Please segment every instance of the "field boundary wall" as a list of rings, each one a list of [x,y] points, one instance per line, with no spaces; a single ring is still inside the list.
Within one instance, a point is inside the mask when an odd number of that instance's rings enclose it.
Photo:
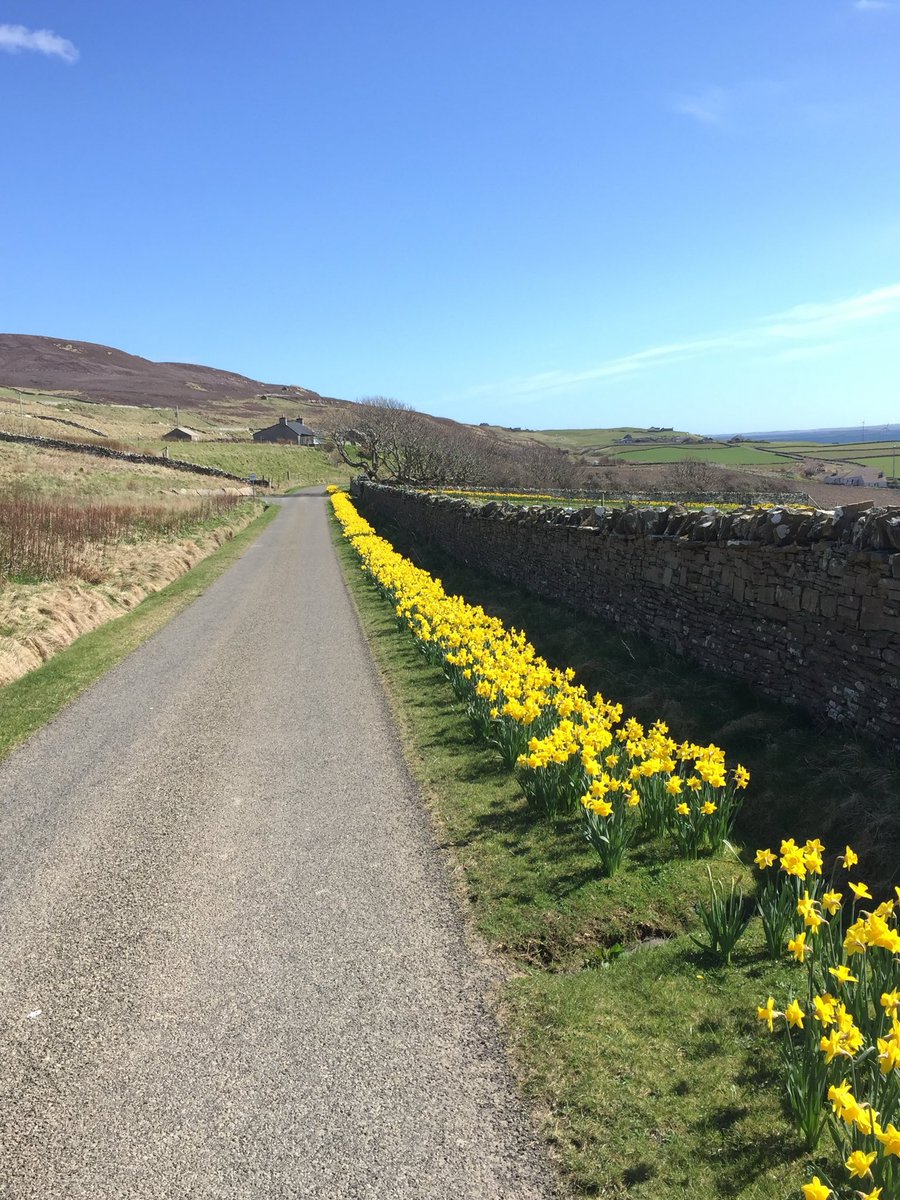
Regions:
[[[18,435],[0,431],[0,441],[32,445],[42,448],[59,449],[94,455],[99,457],[112,458],[136,464],[145,464],[198,474],[237,480],[246,483],[246,478],[218,468],[154,455],[142,455],[124,451],[118,451],[108,447],[91,443],[72,442],[61,439],[46,438],[36,435]],[[261,480],[257,482],[261,486],[266,485],[267,481]]]
[[[713,670],[740,678],[767,696],[793,703],[900,751],[900,508],[877,508],[870,503],[846,505],[831,512],[789,509],[690,512],[680,507],[617,510],[524,507],[494,502],[483,504],[362,481],[353,484],[363,511],[372,518],[385,517],[471,566],[546,598],[644,635]]]

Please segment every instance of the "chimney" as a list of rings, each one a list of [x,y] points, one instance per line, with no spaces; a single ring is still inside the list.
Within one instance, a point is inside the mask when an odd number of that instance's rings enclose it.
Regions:
[[[279,424],[286,424],[286,416],[283,415],[279,417]]]

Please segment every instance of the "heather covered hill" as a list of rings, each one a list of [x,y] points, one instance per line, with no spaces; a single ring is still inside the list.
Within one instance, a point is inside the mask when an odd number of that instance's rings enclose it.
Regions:
[[[316,393],[302,387],[266,383],[231,372],[194,364],[154,362],[105,345],[24,334],[0,334],[0,383],[13,387],[65,393],[100,402],[169,406],[187,409],[209,409],[225,404],[234,415],[244,411],[250,416],[260,411],[257,399],[261,394],[283,397],[291,405],[328,403]]]

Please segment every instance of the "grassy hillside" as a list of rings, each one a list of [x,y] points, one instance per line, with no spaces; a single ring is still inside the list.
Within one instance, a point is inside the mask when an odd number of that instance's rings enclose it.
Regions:
[[[159,497],[185,486],[209,482],[186,473],[182,474],[160,466],[133,464],[123,461],[63,450],[43,449],[27,445],[0,442],[0,492],[17,497],[69,498],[85,501],[108,501],[112,502]]]
[[[21,390],[0,385],[0,427],[10,432],[65,437],[78,436],[78,431],[65,423],[74,422],[113,440],[158,439],[176,424],[176,410],[174,406],[116,403],[79,396],[58,394],[34,389]],[[274,394],[249,401],[210,401],[201,407],[179,408],[178,422],[208,437],[219,438],[226,436],[248,437],[253,430],[273,424],[280,415],[299,416],[315,430],[322,423],[323,413],[328,405]]]
[[[339,483],[349,480],[351,470],[342,464],[334,465],[320,449],[313,447],[282,446],[249,442],[222,442],[166,443],[159,440],[146,443],[146,453],[161,453],[168,446],[170,458],[204,465],[214,466],[246,478],[252,473],[277,485],[298,486],[332,482]]]
[[[809,460],[821,461],[826,467],[837,471],[857,465],[882,470],[889,479],[895,475],[900,457],[900,442],[877,441],[839,444],[808,441],[772,442],[761,439],[734,443],[715,441],[679,444],[678,439],[699,436],[681,431],[652,431],[635,427],[527,430],[490,426],[498,436],[517,441],[542,442],[581,457],[637,465],[665,465],[693,459],[738,469],[762,469],[766,472],[798,476],[801,464]],[[641,441],[623,444],[622,439],[628,434]]]
[[[789,461],[786,457],[756,446],[742,443],[732,446],[722,443],[684,446],[672,445],[629,447],[614,447],[611,452],[616,457],[629,462],[673,463],[689,459],[716,463],[729,466],[765,466],[771,469],[783,469]]]

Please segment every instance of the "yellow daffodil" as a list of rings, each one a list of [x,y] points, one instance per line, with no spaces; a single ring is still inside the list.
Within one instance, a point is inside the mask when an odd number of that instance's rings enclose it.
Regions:
[[[784,1014],[787,1021],[790,1026],[803,1029],[803,1022],[806,1014],[805,1014],[796,1000],[792,1000],[787,1006]]]
[[[848,886],[853,892],[857,899],[871,899],[873,898],[866,884],[864,883],[856,883],[852,881],[848,881]]]
[[[805,878],[807,871],[807,867],[803,851],[798,848],[791,848],[787,852],[783,853],[780,860],[782,868],[787,874],[800,878]]]
[[[859,1107],[853,1096],[849,1081],[845,1077],[839,1085],[831,1085],[828,1089],[827,1098],[831,1104],[834,1114],[840,1119],[844,1119],[844,1113],[851,1109],[855,1109]]]
[[[842,964],[837,967],[829,967],[828,970],[830,974],[842,984],[859,982],[858,978],[851,973],[846,965]]]
[[[801,1189],[805,1200],[827,1200],[832,1194],[831,1189],[821,1182],[816,1174],[811,1182],[801,1186]]]
[[[775,1016],[781,1015],[774,1007],[775,1002],[773,997],[769,995],[765,1007],[757,1007],[757,1019],[766,1022],[770,1031],[774,1030],[774,1020]]]
[[[836,999],[827,993],[813,997],[813,1004],[816,1018],[826,1029],[835,1022]]]
[[[864,920],[856,920],[847,930],[844,940],[844,947],[848,957],[861,953],[865,953],[868,948],[867,934]]]
[[[895,1156],[900,1157],[900,1129],[897,1129],[893,1123],[889,1123],[884,1130],[876,1133],[876,1136],[882,1144],[884,1148],[883,1153],[886,1156]]]
[[[806,932],[801,932],[794,938],[789,940],[787,944],[787,949],[794,957],[799,962],[804,962],[807,955],[811,952],[812,948],[806,944]]]
[[[824,1035],[820,1040],[819,1047],[826,1057],[826,1062],[830,1064],[836,1055],[844,1052],[843,1048],[841,1035],[839,1030],[835,1029],[826,1037]]]
[[[773,866],[776,860],[776,856],[770,849],[761,849],[756,852],[754,861],[759,868],[763,870],[767,869]]]
[[[870,1174],[870,1168],[877,1156],[877,1152],[874,1151],[867,1154],[860,1150],[855,1150],[849,1156],[845,1163],[845,1166],[851,1177],[862,1178]]]

